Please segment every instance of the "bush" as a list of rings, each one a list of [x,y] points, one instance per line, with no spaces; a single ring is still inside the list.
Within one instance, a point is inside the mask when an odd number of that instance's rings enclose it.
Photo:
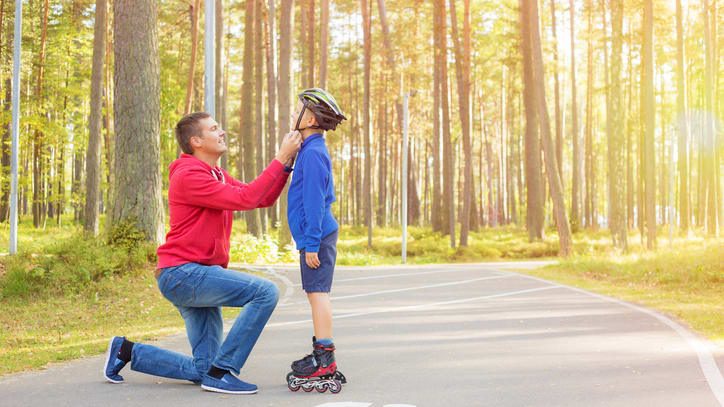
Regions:
[[[108,244],[82,233],[78,233],[68,238],[59,240],[46,247],[43,254],[33,255],[24,252],[16,256],[9,256],[2,260],[7,272],[0,279],[0,294],[3,298],[18,297],[40,297],[47,295],[79,294],[101,280],[114,276],[120,276],[144,270],[155,260],[155,245],[142,241],[127,238],[114,240],[116,244]]]
[[[260,238],[250,235],[245,234],[237,237],[231,242],[230,259],[233,262],[249,264],[265,264],[298,262],[298,252],[291,246],[280,249],[275,239],[268,235]]]

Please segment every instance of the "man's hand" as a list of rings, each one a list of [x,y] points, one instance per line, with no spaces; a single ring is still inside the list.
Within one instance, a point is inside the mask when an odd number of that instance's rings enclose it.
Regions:
[[[317,269],[320,265],[321,264],[318,257],[318,253],[314,252],[305,252],[305,259],[306,263],[309,267],[313,269]]]
[[[290,162],[293,162],[293,160],[300,149],[302,140],[301,134],[297,131],[292,131],[294,132],[287,133],[284,137],[281,145],[277,154],[275,158],[281,162],[286,165]]]

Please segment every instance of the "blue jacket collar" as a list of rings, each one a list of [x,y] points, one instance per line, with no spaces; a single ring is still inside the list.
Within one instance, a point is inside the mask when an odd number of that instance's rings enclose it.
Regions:
[[[303,148],[307,145],[311,144],[311,142],[317,139],[323,139],[324,136],[320,133],[315,133],[306,138],[302,143],[301,148]]]

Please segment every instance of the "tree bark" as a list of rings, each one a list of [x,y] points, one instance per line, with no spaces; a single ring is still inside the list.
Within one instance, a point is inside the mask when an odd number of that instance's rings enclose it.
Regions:
[[[371,53],[372,49],[371,44],[371,22],[370,9],[368,0],[361,0],[361,5],[363,25],[364,59],[364,76],[363,119],[363,125],[365,158],[364,167],[364,220],[368,230],[368,240],[367,247],[372,248],[372,182],[371,167],[372,163],[371,154],[371,138],[370,105]]]
[[[267,163],[265,163],[264,122],[263,107],[264,93],[263,84],[264,58],[265,52],[263,38],[262,27],[264,0],[256,0],[254,15],[254,69],[255,87],[254,98],[260,102],[254,103],[255,110],[254,119],[254,135],[256,138],[255,146],[256,150],[255,156],[256,170],[253,174],[261,174]],[[264,210],[255,211],[260,221],[260,230],[257,236],[261,236],[267,233],[267,215],[268,211]],[[254,177],[255,175],[248,174],[249,177]]]
[[[290,120],[292,98],[291,94],[292,84],[292,58],[294,23],[294,0],[282,0],[280,7],[280,31],[279,72],[279,97],[278,101],[279,105],[279,137],[277,145],[281,143],[283,135],[291,129],[294,125]],[[279,234],[280,246],[285,246],[291,242],[291,236],[289,231],[287,213],[287,201],[288,183],[280,198],[280,225]]]
[[[612,0],[611,5],[612,46],[610,71],[611,75],[610,104],[611,123],[608,135],[609,185],[609,203],[610,207],[609,226],[614,246],[623,250],[627,250],[627,230],[625,208],[625,175],[623,171],[625,156],[625,146],[624,133],[618,130],[624,128],[623,101],[621,95],[622,44],[623,40],[622,26],[623,22],[623,0]]]
[[[580,210],[579,206],[580,200],[580,184],[581,166],[580,141],[578,123],[578,111],[575,50],[575,11],[574,0],[570,0],[570,22],[571,66],[571,91],[572,99],[571,110],[572,122],[571,133],[573,149],[572,172],[571,224],[572,230],[577,231],[580,225]]]
[[[101,148],[103,75],[105,52],[105,38],[107,7],[107,0],[96,0],[96,13],[94,25],[94,40],[91,83],[91,96],[89,124],[89,138],[87,150],[86,169],[86,200],[84,224],[84,230],[97,236],[99,229],[98,221],[99,217],[100,187],[101,177]]]
[[[643,23],[641,87],[642,87],[641,104],[642,121],[643,125],[645,173],[645,208],[646,230],[646,246],[650,251],[656,248],[656,224],[655,197],[656,191],[654,137],[655,133],[655,112],[653,78],[653,0],[644,0]]]
[[[588,19],[587,62],[586,111],[584,154],[585,187],[583,227],[592,227],[594,222],[593,209],[593,186],[594,182],[593,169],[593,83],[594,79],[593,72],[593,0],[587,0],[586,6]]]
[[[245,9],[244,40],[244,58],[242,74],[242,80],[239,143],[243,148],[243,154],[239,154],[239,172],[251,179],[257,171],[256,166],[257,153],[255,136],[254,132],[256,128],[253,118],[253,112],[254,104],[247,102],[253,100],[254,88],[254,50],[254,41],[256,5],[257,0],[246,0]],[[257,237],[261,235],[261,222],[258,211],[244,211],[247,227],[247,232]]]
[[[712,8],[709,0],[704,0],[704,11],[703,15],[705,22],[704,26],[705,58],[705,81],[704,92],[706,112],[709,112],[704,119],[704,134],[703,165],[705,170],[704,179],[707,200],[705,204],[706,208],[705,221],[707,235],[719,237],[719,222],[718,218],[720,202],[717,184],[721,182],[718,177],[718,163],[716,159],[716,152],[718,148],[716,132],[716,120],[714,96],[715,86],[714,62],[715,52],[714,45],[715,39],[712,38],[712,29],[715,25],[715,19],[710,18]],[[717,13],[713,13],[715,18]]]
[[[321,13],[320,18],[320,56],[319,79],[319,87],[326,89],[327,87],[327,75],[328,55],[329,19],[329,0],[320,0]]]
[[[277,73],[276,50],[276,36],[275,17],[276,13],[275,0],[269,0],[268,4],[268,8],[265,8],[264,19],[266,25],[265,36],[265,51],[267,83],[267,117],[266,158],[266,163],[270,162],[274,157],[278,130],[277,129]],[[278,216],[277,211],[278,207],[276,204],[267,210],[270,218],[270,228],[274,228],[278,221]]]
[[[551,12],[551,28],[553,39],[553,56],[554,60],[553,67],[554,84],[555,106],[555,129],[556,151],[556,155],[559,167],[559,176],[563,183],[563,148],[562,125],[562,121],[560,103],[559,62],[558,59],[558,42],[556,16],[556,0],[550,0]]]
[[[201,0],[194,0],[193,4],[189,4],[189,12],[191,27],[191,54],[189,63],[189,67],[184,108],[184,115],[191,113],[193,101],[195,68],[197,59],[199,23],[198,24],[199,17],[199,11]]]
[[[450,129],[450,119],[449,94],[447,64],[447,48],[446,9],[444,0],[439,0],[439,4],[436,8],[441,17],[440,27],[440,45],[438,57],[440,58],[440,89],[442,100],[442,129],[443,177],[443,187],[444,191],[442,201],[443,223],[443,233],[450,236],[450,246],[454,249],[456,245],[455,222],[455,203],[454,178],[454,154]]]
[[[520,10],[520,27],[523,76],[524,87],[523,91],[526,121],[525,136],[525,157],[526,201],[527,208],[526,223],[530,241],[543,239],[544,207],[541,173],[540,143],[538,135],[538,121],[535,95],[533,69],[533,56],[530,20],[530,9],[529,0],[520,0],[519,6]],[[491,176],[490,163],[490,153],[488,153],[489,177]],[[493,192],[489,188],[489,196]]]
[[[455,0],[449,0],[452,35],[454,46],[456,73],[458,85],[458,98],[462,132],[462,146],[464,154],[463,184],[463,203],[460,218],[461,225],[460,238],[460,246],[467,246],[470,227],[470,218],[472,199],[472,144],[471,140],[472,134],[472,122],[470,92],[471,82],[470,52],[471,46],[470,9],[470,0],[464,0],[464,14],[462,44],[458,30],[455,4]]]
[[[307,64],[306,71],[303,71],[303,74],[306,73],[306,83],[305,87],[316,87],[315,76],[315,27],[315,0],[306,0],[307,4],[303,11],[305,14],[305,25],[306,41],[305,52],[307,53],[305,63]]]
[[[33,225],[38,228],[44,225],[47,205],[46,195],[45,157],[44,158],[45,144],[45,136],[41,130],[36,129],[34,133],[33,152]],[[36,86],[35,93],[37,98],[39,109],[38,115],[44,115],[45,113],[43,90],[47,39],[47,33],[49,9],[49,0],[44,0],[42,11],[41,26],[41,37],[36,76]]]
[[[115,64],[114,69],[114,104],[116,137],[115,155],[114,178],[115,197],[111,223],[116,226],[122,222],[132,222],[145,234],[146,238],[160,244],[164,237],[163,208],[161,192],[160,161],[160,79],[157,34],[156,29],[157,13],[155,0],[115,0],[113,4],[115,42],[114,47]]]
[[[539,121],[546,167],[546,172],[549,182],[555,220],[559,236],[559,255],[564,257],[572,254],[572,242],[570,228],[566,214],[562,188],[558,174],[557,162],[555,158],[555,151],[550,132],[550,122],[545,97],[545,85],[542,52],[541,48],[537,0],[522,0],[529,11],[527,16],[530,26],[533,67],[533,77],[535,81],[535,88],[536,110]]]
[[[689,137],[689,129],[688,122],[689,118],[686,100],[687,98],[686,82],[684,73],[686,69],[685,64],[684,33],[683,28],[683,13],[681,0],[676,0],[677,61],[676,68],[677,92],[677,110],[678,150],[679,192],[679,229],[682,234],[688,234],[690,216],[688,182],[689,175],[688,154],[687,150]]]

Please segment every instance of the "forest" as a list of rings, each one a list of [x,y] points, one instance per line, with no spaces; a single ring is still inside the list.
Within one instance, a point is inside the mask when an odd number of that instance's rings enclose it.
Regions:
[[[530,241],[542,240],[546,233],[558,235],[559,255],[572,254],[572,235],[584,231],[608,230],[612,246],[624,252],[633,244],[654,250],[658,234],[718,236],[722,220],[722,67],[722,2],[715,0],[501,0],[359,0],[262,0],[216,1],[215,72],[215,118],[228,133],[229,152],[220,163],[238,178],[250,181],[270,162],[283,135],[294,125],[290,116],[298,93],[306,87],[324,87],[334,95],[349,119],[326,137],[332,155],[337,201],[332,210],[341,224],[365,227],[370,248],[376,228],[400,227],[402,209],[402,177],[407,177],[407,222],[442,234],[451,248],[468,245],[471,231],[510,225],[524,228]],[[169,164],[180,154],[172,129],[185,113],[204,110],[204,9],[202,0],[28,0],[24,2],[20,89],[19,208],[21,219],[31,219],[34,229],[75,224],[96,235],[130,221],[151,243],[164,241]],[[8,222],[10,195],[10,136],[14,1],[0,0],[0,120],[2,124],[2,171],[0,175],[0,221]],[[289,242],[284,196],[272,209],[239,214],[247,233],[260,237],[274,232],[282,245]],[[409,94],[409,174],[402,172],[403,97]]]

